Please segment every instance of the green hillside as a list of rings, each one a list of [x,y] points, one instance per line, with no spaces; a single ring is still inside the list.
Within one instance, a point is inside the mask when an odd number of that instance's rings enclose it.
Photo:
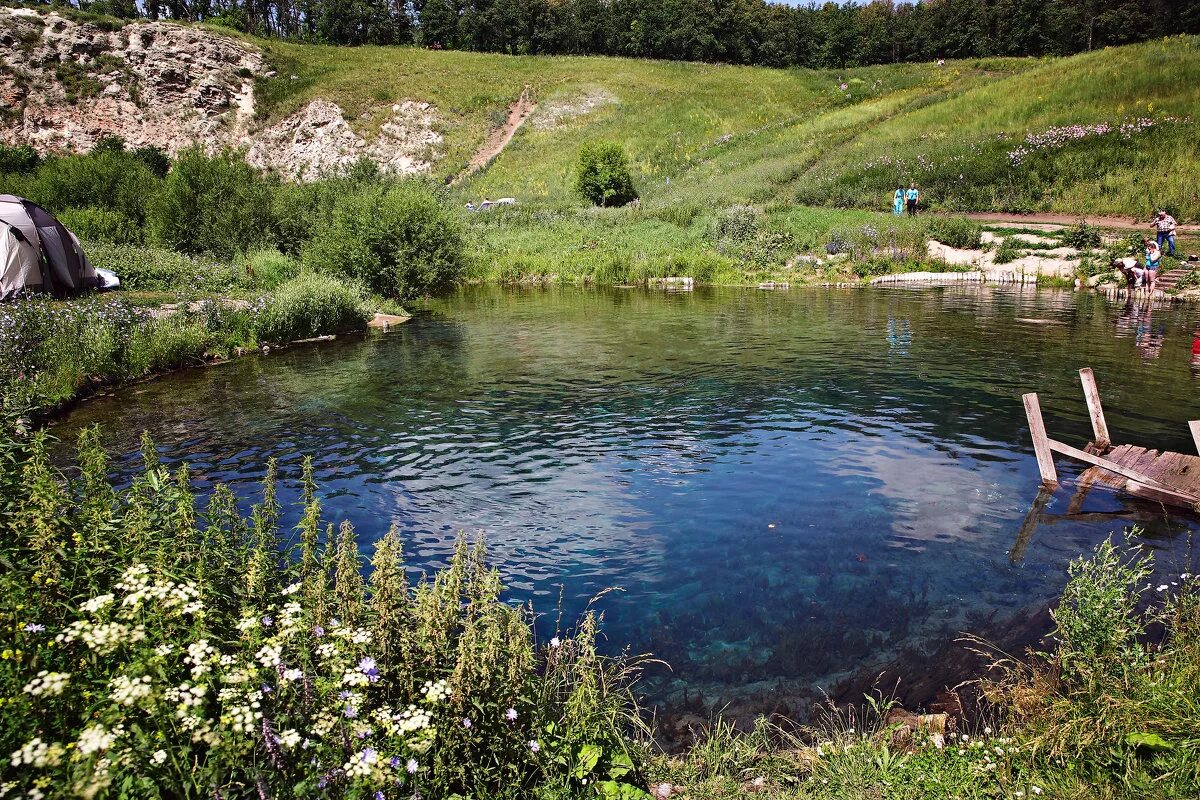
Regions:
[[[1060,59],[1010,59],[893,66],[837,71],[784,70],[601,58],[527,57],[396,48],[339,48],[263,42],[280,75],[260,87],[262,114],[275,119],[317,96],[337,100],[365,133],[381,120],[388,103],[407,98],[429,101],[438,107],[447,146],[438,170],[445,178],[457,173],[503,120],[505,108],[527,86],[541,107],[486,172],[462,184],[462,196],[507,196],[560,208],[578,204],[570,192],[571,165],[580,144],[595,137],[620,141],[630,154],[644,203],[722,205],[736,202],[813,204],[881,208],[898,181],[918,180],[932,208],[1142,215],[1161,203],[1174,208],[1180,218],[1199,218],[1200,141],[1190,119],[1200,108],[1200,42],[1194,36],[1174,38]],[[1011,156],[1029,135],[1056,134],[1052,129],[1104,124],[1112,127],[1033,152],[1015,166]],[[1119,126],[1142,118],[1155,123],[1149,130],[1122,134]]]

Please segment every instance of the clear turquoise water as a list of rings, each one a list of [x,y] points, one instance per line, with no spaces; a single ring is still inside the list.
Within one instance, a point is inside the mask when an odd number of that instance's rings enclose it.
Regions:
[[[65,441],[81,426],[101,421],[123,477],[136,467],[137,436],[149,429],[169,461],[188,460],[201,486],[230,482],[249,507],[267,455],[280,459],[285,498],[296,496],[301,456],[314,456],[329,519],[350,518],[368,543],[398,523],[414,570],[442,565],[460,531],[484,533],[515,600],[534,602],[543,636],[553,631],[560,591],[568,619],[605,588],[622,588],[599,601],[611,647],[653,652],[673,667],[645,684],[654,699],[704,698],[705,707],[771,692],[803,695],[901,656],[929,652],[967,629],[994,634],[1014,615],[1046,605],[1062,587],[1066,562],[1137,521],[1166,572],[1189,570],[1195,519],[1096,490],[1077,517],[1043,525],[1015,564],[1009,550],[1039,483],[1019,397],[1038,390],[1052,435],[1082,446],[1089,431],[1076,371],[1088,365],[1096,370],[1114,439],[1191,452],[1186,420],[1200,417],[1200,368],[1192,362],[1200,311],[1192,308],[1127,309],[1093,294],[954,286],[947,289],[647,292],[639,290],[469,290],[438,302],[394,333],[289,349],[173,376],[85,403],[56,427]],[[1066,482],[1046,511],[1064,513],[1078,469],[1060,460]]]

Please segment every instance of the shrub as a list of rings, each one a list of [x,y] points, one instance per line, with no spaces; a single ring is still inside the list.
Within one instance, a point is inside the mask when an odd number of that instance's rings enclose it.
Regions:
[[[465,234],[462,222],[437,190],[420,180],[405,180],[388,184],[369,184],[343,196],[333,209],[331,222],[318,230],[303,251],[302,262],[312,270],[331,272],[358,281],[369,290],[387,297],[403,299],[445,289],[457,280],[465,266]]]
[[[295,340],[361,328],[374,312],[366,305],[361,290],[326,275],[305,273],[290,280],[280,286],[268,297],[256,323],[256,333],[261,341],[284,343]]]
[[[101,208],[82,208],[59,211],[55,216],[81,239],[118,244],[132,244],[143,241],[144,231],[141,225],[117,212]]]
[[[1080,250],[1088,250],[1099,247],[1101,243],[1100,231],[1095,227],[1088,224],[1085,220],[1081,220],[1074,226],[1061,232],[1061,239],[1064,245]]]
[[[735,250],[752,242],[758,234],[763,220],[763,213],[755,207],[744,205],[733,205],[719,212],[712,225],[710,233],[718,251],[724,254],[730,254]]]
[[[23,174],[32,173],[41,164],[41,158],[34,148],[28,145],[11,146],[0,144],[0,175],[7,174]]]
[[[585,143],[580,149],[576,167],[575,191],[582,198],[597,206],[622,206],[638,198],[638,193],[634,187],[627,156],[620,145],[610,142]]]
[[[124,151],[102,150],[96,153],[58,157],[45,160],[37,170],[24,181],[22,190],[25,196],[56,214],[71,209],[102,208],[108,215],[118,215],[126,221],[116,224],[128,228],[141,228],[145,220],[147,203],[157,193],[160,182],[142,162]]]
[[[1019,259],[1022,255],[1023,250],[1015,238],[1011,236],[1007,236],[1002,241],[995,255],[995,263],[1000,264],[1005,264]]]
[[[191,254],[208,253],[228,257],[272,241],[274,222],[272,211],[272,182],[246,163],[235,151],[210,157],[197,147],[183,152],[169,172],[148,210],[148,222],[155,240],[175,250]]]
[[[926,232],[929,237],[943,244],[960,249],[976,249],[980,247],[982,242],[982,226],[965,217],[946,216],[928,218]]]

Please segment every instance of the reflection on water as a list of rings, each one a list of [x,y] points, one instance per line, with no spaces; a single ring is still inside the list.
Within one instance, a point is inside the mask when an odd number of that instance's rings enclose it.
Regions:
[[[668,294],[626,290],[464,290],[391,334],[284,351],[165,379],[83,405],[57,428],[65,440],[80,426],[102,421],[124,475],[136,467],[137,435],[148,428],[169,460],[187,459],[203,488],[229,481],[249,505],[266,456],[279,457],[285,499],[297,495],[300,459],[313,455],[330,519],[350,518],[368,542],[398,523],[414,570],[443,564],[459,531],[483,531],[516,599],[533,600],[548,634],[561,588],[568,615],[607,587],[624,589],[603,599],[610,643],[659,655],[674,669],[647,684],[657,697],[702,696],[713,702],[766,687],[798,694],[904,653],[919,652],[1053,598],[1063,583],[1065,563],[1111,532],[1137,520],[1169,569],[1186,569],[1194,521],[1097,490],[1067,516],[1069,486],[1046,503],[1047,523],[1011,562],[1008,554],[1037,491],[1038,474],[1028,442],[1019,394],[1036,389],[1054,435],[1081,444],[1089,429],[1075,371],[1083,365],[1096,369],[1113,438],[1186,451],[1192,447],[1185,420],[1195,418],[1200,315],[1191,308],[1120,306],[1097,295],[981,287],[926,289],[764,292],[715,290]],[[1079,471],[1061,463],[1068,485]]]

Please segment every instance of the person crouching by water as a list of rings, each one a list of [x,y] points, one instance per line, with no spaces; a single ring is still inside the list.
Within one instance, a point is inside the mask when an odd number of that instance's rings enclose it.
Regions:
[[[1146,251],[1145,260],[1145,264],[1147,275],[1148,290],[1152,293],[1155,287],[1156,277],[1157,270],[1161,263],[1162,255],[1161,251],[1157,243],[1147,237],[1144,241]]]
[[[903,215],[905,208],[905,189],[901,186],[897,188],[894,194],[893,203],[893,211],[896,216],[900,216]]]
[[[905,196],[907,211],[909,216],[915,216],[917,212],[917,208],[919,199],[919,191],[915,182],[910,184],[910,188],[906,191]]]
[[[1176,220],[1164,210],[1159,210],[1155,219],[1152,224],[1156,233],[1156,242],[1160,250],[1165,242],[1167,246],[1168,255],[1175,256]]]
[[[1128,288],[1133,289],[1139,287],[1144,283],[1148,273],[1145,268],[1138,266],[1138,260],[1132,256],[1114,259],[1111,266],[1125,277]]]

